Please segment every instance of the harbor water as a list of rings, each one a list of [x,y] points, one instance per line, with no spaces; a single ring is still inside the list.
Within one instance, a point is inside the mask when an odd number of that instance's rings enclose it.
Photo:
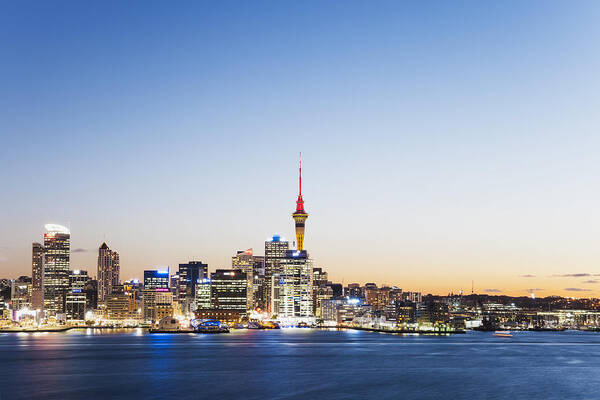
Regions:
[[[448,336],[404,336],[349,330],[286,329],[261,331],[243,330],[214,335],[190,334],[149,334],[141,329],[104,331],[91,329],[52,333],[0,333],[0,399],[160,399],[164,398],[193,399],[210,398],[233,399],[424,399],[600,399],[600,334],[589,332],[515,332],[511,338],[494,337],[491,332],[477,332]]]

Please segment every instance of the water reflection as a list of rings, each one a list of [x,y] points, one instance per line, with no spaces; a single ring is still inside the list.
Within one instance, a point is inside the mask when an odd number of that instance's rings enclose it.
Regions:
[[[266,331],[238,331],[221,335],[175,334],[149,334],[143,329],[84,329],[67,333],[33,333],[0,335],[0,359],[3,369],[0,379],[0,399],[143,398],[154,399],[170,397],[185,398],[321,398],[334,399],[357,398],[454,398],[459,399],[524,397],[545,399],[594,398],[600,377],[596,372],[600,366],[600,334],[573,332],[554,333],[522,332],[507,340],[499,340],[486,333],[472,333],[446,337],[389,335],[356,331],[314,330],[301,328]]]

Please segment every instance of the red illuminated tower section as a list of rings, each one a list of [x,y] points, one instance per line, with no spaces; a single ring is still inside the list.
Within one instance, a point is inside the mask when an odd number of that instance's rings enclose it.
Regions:
[[[300,152],[299,175],[299,193],[296,204],[296,211],[292,215],[295,222],[296,242],[297,246],[297,250],[302,251],[303,249],[303,243],[305,227],[305,222],[308,217],[308,213],[304,209],[304,202],[302,196],[302,181],[301,158],[301,154]]]

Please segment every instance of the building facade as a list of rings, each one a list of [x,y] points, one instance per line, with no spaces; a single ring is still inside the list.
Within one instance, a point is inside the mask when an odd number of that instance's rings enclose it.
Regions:
[[[178,279],[178,286],[177,295],[180,307],[184,314],[194,310],[191,309],[196,297],[196,289],[198,282],[200,282],[204,279],[208,278],[208,264],[205,264],[200,261],[190,261],[185,264],[179,264]]]
[[[288,250],[284,258],[280,260],[281,269],[280,290],[280,300],[278,316],[285,319],[291,319],[302,320],[314,317],[313,310],[312,277],[313,279],[313,264],[305,250],[300,251],[296,250]]]
[[[279,290],[278,286],[280,281],[280,261],[289,249],[289,242],[283,239],[278,235],[273,235],[273,237],[265,242],[265,266],[264,289],[264,294],[265,310],[270,314],[277,314],[279,310]]]
[[[113,290],[113,286],[116,286],[120,284],[120,265],[119,254],[115,251],[111,250],[104,241],[99,248],[97,267],[98,293],[98,301],[103,303],[108,295],[112,294]]]
[[[70,232],[66,227],[52,224],[47,224],[44,236],[44,261],[43,286],[43,308],[48,315],[54,315],[65,312],[65,302],[69,284],[70,258]]]
[[[43,245],[39,243],[32,243],[32,284],[31,307],[35,310],[43,310],[43,282],[45,249]]]
[[[247,286],[246,273],[238,269],[233,270],[223,269],[217,269],[211,276],[211,309],[220,310],[234,311],[244,315],[246,314]]]

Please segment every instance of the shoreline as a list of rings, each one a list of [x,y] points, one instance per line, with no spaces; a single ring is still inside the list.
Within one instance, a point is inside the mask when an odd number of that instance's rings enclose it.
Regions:
[[[63,327],[35,329],[26,328],[22,329],[0,329],[0,333],[60,333],[75,330],[91,329],[96,330],[127,330],[140,329],[145,330],[147,334],[162,333],[173,333],[177,334],[190,333],[207,333],[184,329],[180,330],[162,330],[145,326],[122,327],[116,326],[67,326]],[[446,331],[434,330],[409,330],[403,329],[389,330],[377,328],[355,327],[336,325],[338,326],[324,326],[295,328],[297,329],[340,330],[352,330],[381,333],[403,335],[409,334],[426,335],[432,335],[436,336],[445,335],[465,334],[470,331],[477,332],[494,332],[494,330],[472,329],[454,329]],[[600,329],[568,329],[541,329],[511,330],[511,332],[552,332],[559,333],[569,331],[591,332],[596,333],[600,332]],[[243,329],[232,329],[232,331],[245,330],[256,330],[254,329],[241,328]],[[271,329],[258,329],[261,330],[273,330]],[[208,333],[214,334],[213,331]],[[285,327],[282,329],[290,329]]]

